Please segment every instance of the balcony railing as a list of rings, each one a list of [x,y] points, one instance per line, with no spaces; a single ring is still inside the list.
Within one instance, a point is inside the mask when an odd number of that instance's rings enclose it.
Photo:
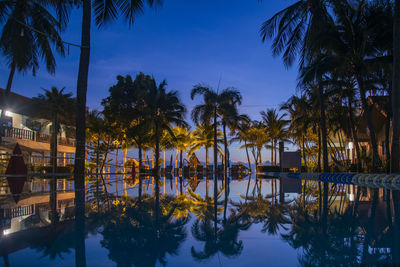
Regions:
[[[7,127],[5,130],[5,137],[9,137],[11,138],[24,140],[28,140],[45,143],[50,143],[51,139],[51,136],[47,134],[37,133],[39,132],[34,131],[17,128],[11,127]],[[59,146],[60,145],[69,146],[75,146],[75,139],[60,137],[57,138]]]
[[[5,130],[5,136],[8,137],[19,139],[30,140],[34,141],[35,139],[35,133],[34,131],[17,128],[11,127],[7,127]]]

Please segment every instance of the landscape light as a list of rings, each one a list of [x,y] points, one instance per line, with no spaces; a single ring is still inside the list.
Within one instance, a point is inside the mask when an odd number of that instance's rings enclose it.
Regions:
[[[5,116],[11,117],[12,115],[13,114],[9,111],[5,111]]]

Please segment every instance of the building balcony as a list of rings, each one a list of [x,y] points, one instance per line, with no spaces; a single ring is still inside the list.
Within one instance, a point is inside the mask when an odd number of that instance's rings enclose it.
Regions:
[[[18,140],[23,140],[36,142],[50,144],[51,139],[50,135],[40,133],[35,131],[23,129],[12,127],[7,127],[5,130],[5,138],[8,138]],[[75,139],[62,137],[58,136],[57,140],[58,145],[70,147],[75,147],[76,141],[75,143]]]

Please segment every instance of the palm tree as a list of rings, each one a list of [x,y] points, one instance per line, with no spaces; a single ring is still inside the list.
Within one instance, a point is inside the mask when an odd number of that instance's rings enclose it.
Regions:
[[[0,23],[4,23],[0,39],[0,49],[7,61],[10,72],[2,102],[0,106],[2,110],[0,121],[0,138],[3,134],[3,122],[5,118],[5,114],[4,110],[7,110],[8,98],[11,88],[14,75],[16,70],[23,73],[30,71],[35,75],[40,63],[41,58],[46,65],[47,71],[53,75],[55,71],[56,63],[53,52],[55,48],[63,56],[65,52],[63,43],[59,34],[66,24],[67,17],[62,15],[58,19],[52,15],[51,6],[43,1],[30,1],[26,0],[16,1],[7,0],[1,2],[0,19]],[[70,5],[67,3],[59,3],[59,7],[56,11],[67,9]]]
[[[183,168],[183,152],[188,150],[187,149],[191,143],[191,134],[187,126],[185,127],[178,127],[180,126],[173,128],[173,132],[175,137],[173,141],[173,143],[177,151],[176,158],[177,159],[178,158],[178,154],[180,154],[179,167],[179,168]]]
[[[239,147],[241,148],[246,147],[251,148],[251,150],[256,166],[256,167],[263,164],[262,163],[261,151],[263,147],[270,139],[266,132],[265,126],[263,124],[253,120],[251,128],[247,130],[246,134],[247,136],[248,143],[243,146]]]
[[[192,146],[191,146],[189,151],[189,155],[194,153],[194,152],[199,150],[200,148],[204,147],[206,153],[205,155],[206,169],[209,165],[209,149],[214,146],[213,145],[214,141],[214,135],[213,137],[214,132],[213,127],[209,124],[205,124],[207,125],[199,124],[201,125],[197,125],[196,129],[192,132]],[[218,130],[217,135],[218,149],[220,154],[222,154],[222,148],[218,145],[223,143],[222,137],[222,133]]]
[[[39,94],[37,98],[34,98],[35,105],[40,107],[39,113],[41,118],[48,118],[52,121],[51,134],[51,140],[50,144],[52,172],[54,175],[57,171],[57,139],[60,128],[60,122],[71,122],[71,117],[74,115],[70,113],[72,109],[73,111],[74,100],[71,93],[64,93],[64,87],[60,90],[53,86],[50,90],[43,89],[45,93],[43,94]],[[50,204],[52,208],[51,210],[56,212],[56,181],[57,177],[55,175],[51,181],[51,187]],[[57,222],[57,214],[51,214],[52,222]]]
[[[288,67],[292,65],[300,52],[301,62],[302,62],[307,58],[311,48],[313,48],[314,42],[319,36],[322,30],[323,31],[326,24],[330,19],[327,4],[331,1],[327,0],[299,0],[288,7],[278,12],[271,18],[263,23],[260,32],[263,42],[269,39],[273,39],[272,46],[272,51],[274,55],[282,54],[284,64]]]
[[[82,2],[78,2],[78,6],[82,8],[81,50],[79,65],[77,84],[77,113],[80,116],[76,116],[76,155],[74,172],[75,178],[75,186],[76,188],[75,197],[77,204],[76,209],[79,214],[84,214],[84,177],[85,155],[86,107],[86,100],[89,68],[90,56],[91,38],[92,4],[92,0],[83,0]],[[114,21],[121,16],[131,25],[136,17],[143,12],[144,4],[146,2],[151,6],[156,2],[161,2],[161,0],[134,0],[132,1],[124,0],[122,1],[93,1],[93,6],[95,13],[95,19],[96,25],[100,28],[105,25]]]
[[[393,131],[392,136],[391,165],[391,172],[395,173],[400,171],[400,71],[400,8],[400,0],[395,0],[394,17],[394,23],[393,54],[393,75],[392,98],[392,113],[393,117],[392,126]]]
[[[56,64],[52,47],[57,48],[56,50],[63,56],[65,52],[64,45],[60,36],[60,31],[64,29],[68,18],[65,14],[60,14],[61,11],[69,8],[70,4],[66,1],[55,6],[55,3],[45,3],[45,1],[30,1],[26,0],[16,1],[6,0],[2,2],[2,6],[0,22],[5,21],[1,35],[0,42],[0,49],[7,59],[10,72],[5,92],[10,93],[13,78],[16,70],[19,72],[25,72],[29,70],[35,75],[39,65],[40,58],[44,61],[48,72],[54,75]],[[60,17],[54,17],[51,11],[55,8]]]
[[[217,184],[217,160],[218,154],[217,142],[218,116],[221,116],[223,114],[227,114],[227,110],[234,108],[235,104],[241,102],[241,96],[239,92],[235,89],[231,88],[224,89],[221,93],[215,91],[209,87],[199,84],[194,86],[191,92],[191,97],[193,100],[196,95],[203,95],[203,103],[195,106],[193,110],[191,115],[192,119],[197,125],[201,123],[206,125],[211,124],[211,120],[213,120],[214,134],[214,194],[216,194],[218,185]]]
[[[240,120],[235,130],[235,136],[231,139],[230,143],[238,141],[239,142],[244,142],[244,147],[246,151],[246,155],[247,157],[249,170],[251,173],[251,164],[248,149],[248,144],[249,140],[248,136],[248,132],[250,128],[250,120]]]
[[[286,126],[288,125],[288,121],[283,118],[287,115],[285,114],[278,114],[276,109],[267,109],[267,112],[261,111],[261,115],[264,122],[266,126],[267,132],[271,140],[271,164],[277,164],[276,159],[276,148],[279,141],[283,141],[287,140],[287,131]],[[275,159],[274,156],[274,151],[275,153]]]
[[[241,105],[242,97],[239,91],[233,88],[229,88],[232,92],[228,95],[228,94],[222,98],[220,104],[220,109],[216,111],[220,114],[223,130],[224,146],[224,167],[225,183],[227,178],[228,154],[229,156],[228,143],[226,129],[227,125],[231,129],[231,133],[237,126],[239,120],[245,119],[246,115],[239,115],[237,105]]]
[[[184,119],[186,108],[181,102],[176,91],[167,92],[166,87],[167,85],[165,81],[161,82],[157,87],[156,81],[153,79],[147,83],[147,92],[144,99],[145,106],[144,111],[144,116],[146,123],[154,131],[155,143],[155,172],[158,176],[159,168],[160,134],[161,136],[162,131],[167,131],[171,136],[175,137],[172,129],[171,128],[171,124],[184,127],[188,125],[187,124]]]

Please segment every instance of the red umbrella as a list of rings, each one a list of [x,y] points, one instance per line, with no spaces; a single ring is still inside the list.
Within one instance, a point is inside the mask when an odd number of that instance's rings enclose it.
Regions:
[[[7,168],[5,175],[22,175],[18,177],[7,177],[8,184],[11,192],[16,203],[19,201],[24,185],[27,179],[27,167],[24,161],[21,150],[18,143],[17,143],[13,151],[13,154],[10,159]]]

